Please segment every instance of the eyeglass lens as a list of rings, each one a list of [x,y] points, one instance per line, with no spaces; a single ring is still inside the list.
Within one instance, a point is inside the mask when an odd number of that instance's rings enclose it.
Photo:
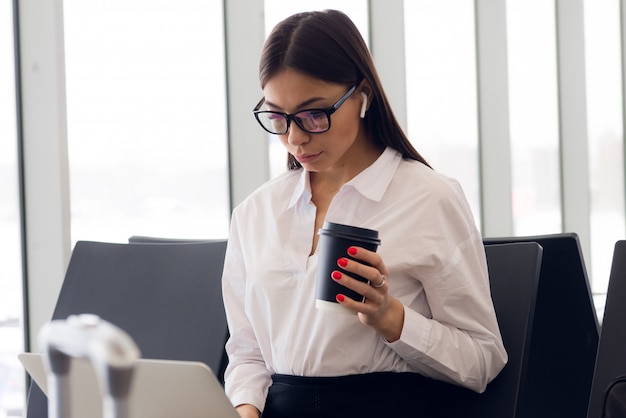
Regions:
[[[329,126],[329,117],[324,111],[310,110],[297,113],[291,117],[297,125],[306,132],[313,133],[319,133],[328,130]],[[285,115],[280,113],[267,111],[268,112],[260,112],[256,115],[266,130],[276,134],[284,134],[288,129],[288,117]]]

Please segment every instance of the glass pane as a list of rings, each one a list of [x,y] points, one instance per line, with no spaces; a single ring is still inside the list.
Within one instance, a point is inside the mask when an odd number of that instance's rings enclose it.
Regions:
[[[543,0],[507,0],[508,49],[509,63],[510,124],[512,163],[513,217],[515,234],[520,236],[561,232],[559,149],[556,49],[554,3]]]
[[[18,162],[15,96],[12,2],[6,1],[0,4],[0,68],[5,70],[0,72],[0,235],[0,251],[2,255],[0,265],[0,417],[24,417],[25,399],[25,373],[16,356],[24,350],[21,245],[20,217],[18,179]]]
[[[591,251],[592,291],[597,294],[596,305],[603,311],[605,293],[607,288],[614,245],[617,240],[624,239],[626,232],[624,202],[624,160],[622,116],[622,93],[620,39],[620,2],[616,0],[586,0],[584,4],[585,16],[585,36],[587,97],[591,209]]]
[[[72,240],[88,239],[125,243],[130,235],[189,238],[226,237],[228,232],[229,207],[223,23],[222,3],[197,0],[168,1],[164,0],[68,0],[64,2],[66,60],[68,135],[70,170],[72,223]]]
[[[291,15],[302,11],[331,9],[340,10],[347,14],[354,22],[359,29],[364,39],[368,42],[369,36],[368,9],[367,0],[317,0],[313,3],[305,0],[265,0],[265,31],[267,36],[274,26],[282,20]],[[285,148],[276,136],[268,135],[269,146],[270,174],[272,178],[285,171],[287,159]],[[310,6],[314,3],[314,7]]]
[[[408,135],[416,148],[435,169],[460,181],[473,211],[476,222],[480,224],[479,172],[475,37],[474,3],[463,0],[440,1],[436,0],[404,1],[405,14]]]

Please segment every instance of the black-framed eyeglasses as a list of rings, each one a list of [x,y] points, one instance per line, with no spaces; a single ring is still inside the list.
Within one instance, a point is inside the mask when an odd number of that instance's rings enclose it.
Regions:
[[[265,100],[263,97],[253,110],[254,116],[264,130],[272,134],[282,135],[288,132],[290,125],[290,121],[293,120],[299,128],[308,133],[323,133],[329,130],[331,125],[331,120],[330,116],[339,109],[339,108],[355,90],[358,85],[354,85],[334,104],[330,108],[322,109],[318,108],[312,109],[306,109],[293,114],[273,111],[259,110]]]

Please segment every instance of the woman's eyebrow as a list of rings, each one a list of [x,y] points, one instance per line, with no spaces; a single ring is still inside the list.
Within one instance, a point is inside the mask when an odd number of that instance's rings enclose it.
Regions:
[[[319,97],[315,97],[307,100],[301,103],[296,106],[296,109],[302,109],[307,106],[311,104],[321,100],[325,100],[325,98]],[[275,104],[269,101],[265,100],[265,104],[279,111],[283,111],[283,109]]]

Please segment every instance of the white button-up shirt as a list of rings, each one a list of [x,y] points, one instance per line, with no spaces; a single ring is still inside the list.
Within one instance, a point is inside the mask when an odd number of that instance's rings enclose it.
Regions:
[[[273,373],[307,376],[334,376],[383,371],[414,372],[467,387],[481,393],[507,362],[490,294],[484,247],[468,204],[458,183],[416,161],[403,159],[397,151],[388,147],[373,164],[343,186],[329,205],[326,221],[378,230],[382,242],[378,251],[389,271],[388,281],[389,293],[403,303],[406,312],[400,340],[389,343],[371,328],[360,323],[358,316],[315,309],[315,290],[317,254],[310,255],[317,207],[312,203],[308,172],[304,169],[289,171],[260,187],[234,210],[223,275],[223,293],[231,337],[227,344],[229,363],[226,373],[226,392],[234,405],[249,403],[262,410]]]

